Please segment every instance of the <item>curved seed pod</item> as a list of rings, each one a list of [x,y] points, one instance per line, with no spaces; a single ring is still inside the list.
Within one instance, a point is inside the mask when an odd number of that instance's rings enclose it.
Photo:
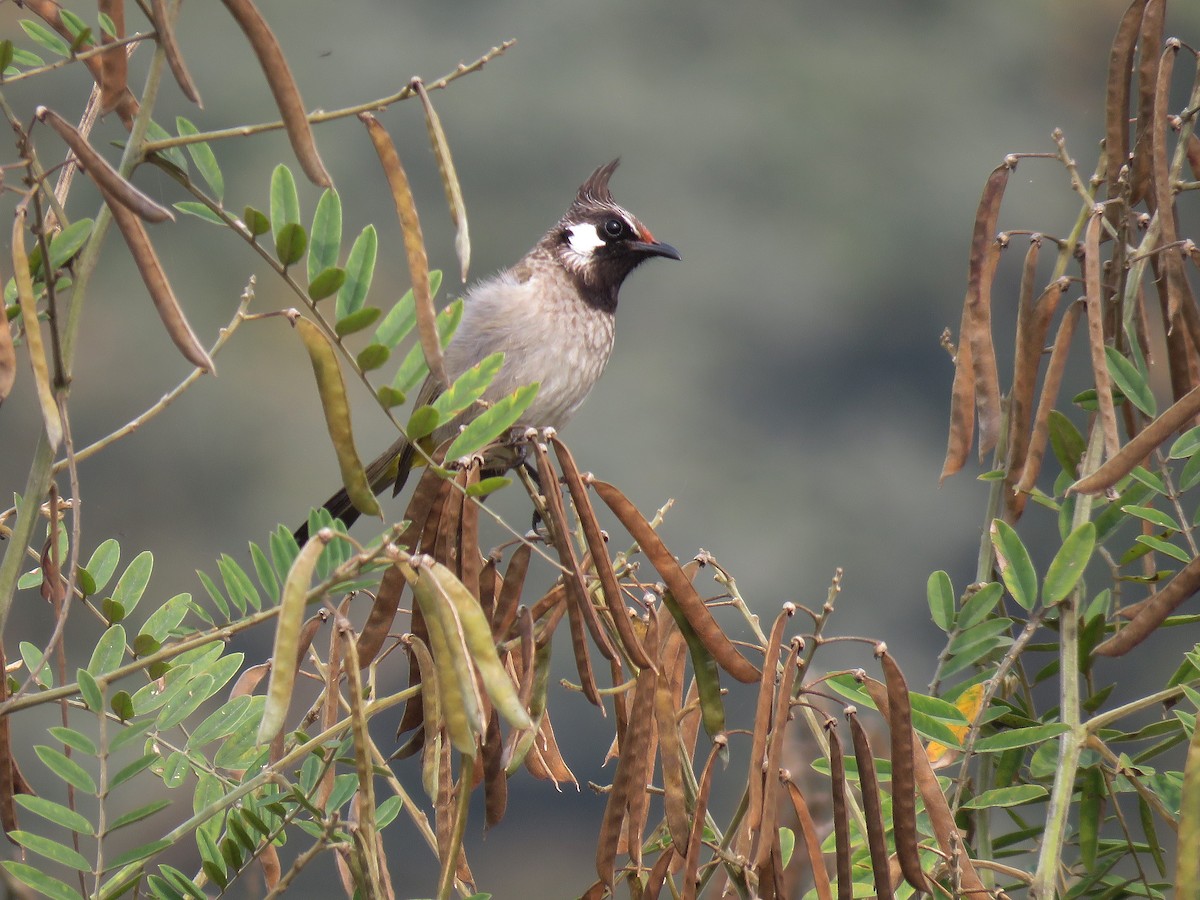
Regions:
[[[1023,467],[1028,433],[1033,418],[1033,401],[1045,334],[1038,335],[1034,314],[1034,284],[1042,240],[1040,233],[1030,237],[1030,244],[1024,262],[1019,292],[1012,388],[1009,394],[1009,406],[1008,457],[1006,465],[1006,485],[1012,486]],[[1011,490],[1005,492],[1004,498],[1010,522],[1021,515],[1016,505],[1024,505],[1024,496],[1014,494]]]
[[[302,99],[278,41],[262,16],[250,0],[222,0],[248,40],[260,64],[278,108],[295,155],[307,177],[319,187],[332,187],[332,182],[318,153]]]
[[[940,478],[943,480],[961,469],[969,453],[973,435],[974,413],[978,411],[980,426],[980,455],[985,455],[995,446],[1000,420],[999,387],[994,347],[991,335],[991,286],[1000,250],[995,235],[1001,201],[1010,174],[1015,165],[1015,159],[1007,159],[989,175],[977,210],[970,251],[967,288],[959,334],[954,384],[952,390],[951,424],[946,458]]]
[[[829,719],[824,723],[829,745],[832,787],[832,794],[831,798],[835,839],[838,892],[838,900],[853,900],[852,857],[849,834],[849,824],[846,795],[846,778],[844,754],[835,719]]]
[[[159,222],[175,219],[174,213],[155,202],[118,173],[116,169],[96,151],[77,129],[55,112],[44,106],[39,106],[34,112],[39,121],[49,124],[70,148],[83,169],[106,195],[106,200],[111,197],[146,221]],[[116,49],[124,59],[124,47]]]
[[[342,375],[332,346],[321,330],[307,318],[301,317],[295,321],[295,326],[308,352],[316,380],[328,431],[336,453],[344,486],[353,505],[363,514],[377,516],[382,514],[354,445],[349,404]]]
[[[412,84],[423,104],[429,136],[438,165],[453,223],[456,229],[456,252],[460,260],[461,280],[466,283],[471,250],[465,204],[461,188],[445,135],[438,115],[433,107],[423,83],[415,78]]]
[[[784,739],[789,718],[792,690],[798,669],[798,655],[803,645],[802,638],[796,637],[791,640],[785,657],[773,714],[766,756],[760,776],[765,775],[761,819],[761,825],[757,831],[757,842],[753,865],[760,871],[760,882],[769,865],[772,848],[778,841],[778,808],[777,793],[780,785],[778,776],[781,766]]]
[[[658,738],[654,708],[654,702],[657,692],[657,677],[653,670],[649,670],[653,676],[648,679],[650,683],[643,696],[638,696],[636,686],[629,710],[631,716],[643,715],[647,721],[648,738],[640,758],[640,763],[631,767],[630,780],[633,787],[626,810],[624,833],[624,840],[631,865],[636,869],[642,868],[642,848],[651,795],[646,786],[653,779],[654,762],[658,752]],[[651,607],[649,614],[648,641],[655,646],[658,642],[658,624],[655,611]],[[629,727],[627,722],[625,733]]]
[[[165,0],[151,0],[151,7],[158,43],[162,48],[171,72],[180,89],[187,98],[202,109],[203,103],[200,94],[182,56],[175,37],[173,19],[167,12]]]
[[[300,631],[297,647],[296,668],[299,669],[317,633],[328,616],[324,610],[304,622],[303,626]]]
[[[1071,339],[1083,307],[1082,302],[1075,302],[1069,306],[1060,323],[1046,372],[1030,439],[1026,450],[1022,473],[1014,490],[1022,494],[1028,494],[1035,487],[1049,439],[1049,416],[1055,407],[1066,367]]]
[[[654,716],[653,707],[656,684],[656,673],[651,669],[643,669],[637,680],[630,712],[630,721],[610,792],[608,796],[597,846],[596,866],[598,876],[612,889],[614,865],[624,819],[636,792],[644,790],[649,749],[654,729]]]
[[[649,872],[646,885],[642,894],[642,900],[657,900],[668,876],[670,867],[675,858],[675,849],[671,846],[667,846],[661,853],[655,864]]]
[[[568,615],[577,614],[586,625],[594,641],[604,657],[609,660],[617,659],[617,654],[604,630],[588,593],[583,573],[570,540],[570,527],[567,520],[558,477],[551,464],[544,444],[534,440],[532,447],[536,460],[539,477],[546,503],[551,535],[562,564],[570,574],[563,576],[569,602]]]
[[[168,335],[185,358],[198,368],[215,374],[215,365],[199,341],[187,320],[151,243],[142,220],[126,206],[101,187],[100,191],[112,215],[113,220],[126,243]]]
[[[1196,387],[1181,398],[1126,443],[1116,455],[1110,458],[1093,473],[1071,485],[1067,493],[1100,493],[1113,485],[1137,466],[1160,444],[1169,439],[1172,434],[1200,412],[1200,387]]]
[[[964,896],[985,896],[987,891],[967,854],[958,852],[961,847],[961,834],[925,749],[914,736],[914,752],[915,776],[933,832],[943,853],[955,859]],[[874,678],[866,677],[862,683],[881,714],[891,722],[890,706],[887,690],[883,684]]]
[[[464,494],[460,519],[459,554],[460,575],[462,582],[474,597],[479,598],[483,556],[479,545],[478,528],[480,506],[478,501]],[[476,458],[463,473],[465,489],[469,490],[479,483],[481,464]],[[477,599],[477,603],[482,611],[483,607]],[[485,614],[485,618],[491,619]]]
[[[1175,216],[1167,213],[1174,209],[1174,186],[1171,182],[1165,131],[1168,127],[1169,115],[1170,91],[1174,62],[1181,45],[1176,38],[1167,42],[1160,59],[1155,87],[1152,129],[1155,135],[1151,145],[1151,180],[1160,229],[1159,246],[1172,247],[1177,239]],[[1167,251],[1163,256],[1165,271],[1165,283],[1168,299],[1168,331],[1178,322],[1185,289],[1182,260],[1177,252]]]
[[[503,743],[497,710],[492,709],[481,750],[483,762],[483,776],[485,803],[485,827],[489,828],[503,820],[507,805],[507,780],[504,769],[503,758]]]
[[[633,664],[640,668],[654,667],[651,659],[633,631],[600,527],[586,489],[570,451],[555,435],[550,439],[553,446],[583,531],[602,590],[602,594],[622,645]]]
[[[694,682],[698,695],[702,722],[707,733],[714,737],[725,729],[725,714],[717,663],[670,592],[663,594],[663,602],[674,619],[688,647],[693,666]]]
[[[526,731],[516,730],[510,733],[506,748],[506,774],[511,776],[525,761],[535,739],[542,732],[542,722],[546,709],[546,700],[550,674],[551,646],[548,642],[539,646],[535,645],[528,697],[528,708],[535,727]],[[525,696],[523,677],[522,697]]]
[[[893,834],[898,862],[907,882],[918,891],[932,894],[921,867],[918,846],[915,794],[916,790],[914,762],[916,750],[913,734],[911,700],[902,670],[882,644],[875,650],[884,672],[889,704],[888,721],[891,745]]]
[[[454,747],[465,755],[473,755],[475,751],[475,738],[485,730],[481,707],[482,703],[459,620],[450,601],[443,592],[429,565],[421,565],[417,570],[417,580],[411,584],[427,625],[432,653],[438,672],[443,714],[447,731]]]
[[[684,574],[679,564],[649,523],[618,488],[603,481],[592,479],[590,483],[639,545],[667,586],[680,610],[716,663],[737,680],[744,683],[756,683],[761,677],[761,671],[739,653],[700,598],[694,587]]]
[[[1154,105],[1159,59],[1159,51],[1163,44],[1165,0],[1150,0],[1144,3],[1140,34],[1136,40],[1139,48],[1138,79],[1138,103],[1132,165],[1130,205],[1135,206],[1148,196],[1150,189],[1151,146],[1155,138]]]
[[[800,824],[813,881],[813,887],[819,900],[832,900],[831,885],[821,849],[821,838],[808,806],[798,786],[784,773],[780,773],[780,779],[787,789],[795,812]]]
[[[693,813],[693,823],[689,839],[681,891],[681,896],[686,900],[696,900],[699,880],[698,876],[700,857],[703,845],[702,840],[715,760],[725,751],[727,740],[723,733],[714,738],[712,749],[703,769]]]
[[[396,616],[406,580],[398,566],[392,565],[384,572],[367,620],[358,638],[357,654],[361,666],[365,667],[373,661],[381,649]]]
[[[891,880],[889,857],[882,817],[882,808],[878,782],[873,755],[867,735],[858,718],[855,707],[846,707],[845,716],[850,725],[867,829],[867,836],[877,897],[881,900],[891,900],[894,896]]]
[[[1135,47],[1139,32],[1146,0],[1133,0],[1123,16],[1111,48],[1106,88],[1106,124],[1104,150],[1107,160],[1105,168],[1107,198],[1120,197],[1119,172],[1127,163],[1129,155],[1129,111],[1130,85]]]
[[[54,0],[24,0],[23,5],[41,18],[69,43],[75,41],[75,34],[67,27],[60,14],[60,4]],[[131,129],[133,121],[139,110],[139,104],[131,92],[126,90],[120,98],[115,110],[126,130]],[[97,86],[102,86],[104,79],[101,60],[96,55],[80,60],[89,70]]]
[[[270,663],[261,663],[248,668],[240,674],[230,691],[229,701],[241,696],[252,695],[257,686],[270,670]]]
[[[295,664],[309,587],[318,558],[333,536],[332,531],[323,529],[301,549],[287,575],[282,590],[272,658],[273,662],[267,693],[267,698],[258,732],[257,743],[269,743],[280,731],[284,723],[294,686],[296,673]]]
[[[420,726],[424,720],[422,692],[407,700],[396,734],[397,737]],[[409,629],[412,635],[427,643],[429,634],[419,603],[412,603]],[[417,659],[409,652],[409,675],[408,682],[410,686],[422,681]]]
[[[361,673],[361,663],[356,654],[356,640],[353,629],[344,618],[339,617],[334,626],[334,630],[341,642],[344,656],[356,772],[358,779],[358,788],[356,808],[358,812],[358,828],[370,842],[368,846],[374,846],[375,825],[374,820],[375,803],[373,762],[371,752],[372,743],[369,731]],[[377,869],[377,859],[370,868]],[[372,880],[377,882],[377,871]]]
[[[501,587],[492,621],[493,637],[497,642],[506,638],[518,613],[518,607],[532,551],[531,545],[523,543],[516,548],[511,557]]]
[[[1107,457],[1113,457],[1120,450],[1120,440],[1105,351],[1104,304],[1101,281],[1100,236],[1104,208],[1098,206],[1092,213],[1085,230],[1084,245],[1084,259],[1087,317],[1093,376],[1097,393],[1098,410],[1100,425],[1103,429]]]
[[[500,659],[493,641],[491,629],[473,594],[443,565],[434,562],[428,569],[441,591],[453,606],[458,618],[467,648],[488,694],[500,714],[515,728],[532,728],[532,722],[522,704],[512,680]]]
[[[15,214],[12,232],[12,257],[14,269],[14,277],[26,338],[26,345],[33,372],[37,396],[42,415],[46,436],[52,450],[56,451],[63,439],[63,427],[58,407],[51,384],[48,364],[39,321],[25,241],[25,207],[20,206]],[[7,321],[2,324],[5,330],[9,328]]]
[[[390,187],[401,226],[413,290],[419,339],[430,372],[443,388],[450,386],[436,324],[436,314],[429,286],[427,253],[413,195],[405,171],[389,134],[376,118],[368,113],[358,115],[366,127]]]
[[[1175,609],[1200,589],[1200,557],[1196,557],[1170,579],[1167,584],[1148,598],[1140,603],[1136,614],[1130,622],[1094,649],[1096,655],[1113,657],[1122,655],[1135,647],[1148,637]]]
[[[738,848],[743,852],[747,852],[751,840],[760,831],[763,811],[764,776],[773,777],[766,765],[767,741],[771,726],[771,717],[776,681],[778,675],[777,654],[787,622],[796,609],[791,603],[785,605],[773,624],[765,652],[764,665],[756,703],[747,783],[748,797],[746,824],[739,834]]]
[[[100,105],[102,114],[106,114],[114,110],[128,91],[127,82],[128,59],[126,46],[122,45],[105,50],[99,54],[101,77]],[[123,38],[125,29],[123,0],[98,0],[98,10],[112,20],[117,33],[112,35],[104,34],[105,43]]]
[[[671,674],[682,661],[685,645],[680,632],[672,628],[661,645],[655,695],[655,717],[660,749],[663,790],[664,815],[672,844],[682,853],[686,853],[688,834],[686,799],[683,770],[685,759],[679,732],[678,717],[680,711],[679,690],[672,682]]]
[[[437,793],[437,762],[439,758],[444,724],[441,707],[442,686],[439,680],[438,668],[426,643],[419,637],[408,633],[403,639],[418,671],[423,703],[425,734],[430,738],[424,745],[422,759],[422,785],[428,797],[435,797]]]

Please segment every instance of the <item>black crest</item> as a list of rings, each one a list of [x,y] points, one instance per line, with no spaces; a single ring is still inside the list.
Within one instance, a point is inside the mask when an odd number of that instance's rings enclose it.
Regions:
[[[613,198],[609,189],[609,181],[619,164],[621,159],[617,158],[595,170],[579,189],[576,200],[576,205],[613,204]]]

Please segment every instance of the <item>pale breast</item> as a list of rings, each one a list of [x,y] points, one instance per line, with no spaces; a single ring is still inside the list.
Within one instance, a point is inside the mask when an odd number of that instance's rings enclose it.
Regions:
[[[465,301],[463,319],[446,353],[447,371],[454,378],[495,351],[505,352],[505,363],[484,398],[494,402],[524,384],[540,382],[538,396],[519,422],[519,427],[563,427],[572,418],[602,374],[611,355],[614,337],[613,315],[583,303],[566,280],[546,276],[520,281],[507,272],[471,289]]]

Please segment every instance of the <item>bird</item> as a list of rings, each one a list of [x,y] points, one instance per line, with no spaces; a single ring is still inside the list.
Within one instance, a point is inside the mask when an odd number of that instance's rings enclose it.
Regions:
[[[540,384],[535,398],[509,433],[520,434],[529,428],[560,430],[573,418],[605,370],[613,350],[619,292],[627,276],[644,261],[657,257],[681,260],[674,246],[657,240],[646,226],[613,199],[608,183],[620,162],[619,158],[597,168],[579,188],[574,199],[560,220],[514,265],[472,286],[465,294],[461,321],[444,353],[446,373],[452,381],[493,353],[504,352],[503,364],[481,399],[491,404],[526,384]],[[401,491],[415,462],[416,449],[403,435],[366,467],[367,478],[376,495],[392,486],[394,495]],[[360,515],[343,488],[322,505],[349,528]],[[477,404],[435,431],[427,445],[437,447],[485,408]],[[444,388],[431,373],[417,394],[416,407],[432,403]],[[303,544],[308,532],[306,524],[294,532],[298,542]]]

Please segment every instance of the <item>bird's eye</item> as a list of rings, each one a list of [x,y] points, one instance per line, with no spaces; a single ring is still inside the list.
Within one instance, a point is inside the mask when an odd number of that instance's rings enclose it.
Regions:
[[[622,236],[626,229],[625,223],[616,218],[611,218],[606,220],[603,226],[605,235],[610,238],[617,238]]]

